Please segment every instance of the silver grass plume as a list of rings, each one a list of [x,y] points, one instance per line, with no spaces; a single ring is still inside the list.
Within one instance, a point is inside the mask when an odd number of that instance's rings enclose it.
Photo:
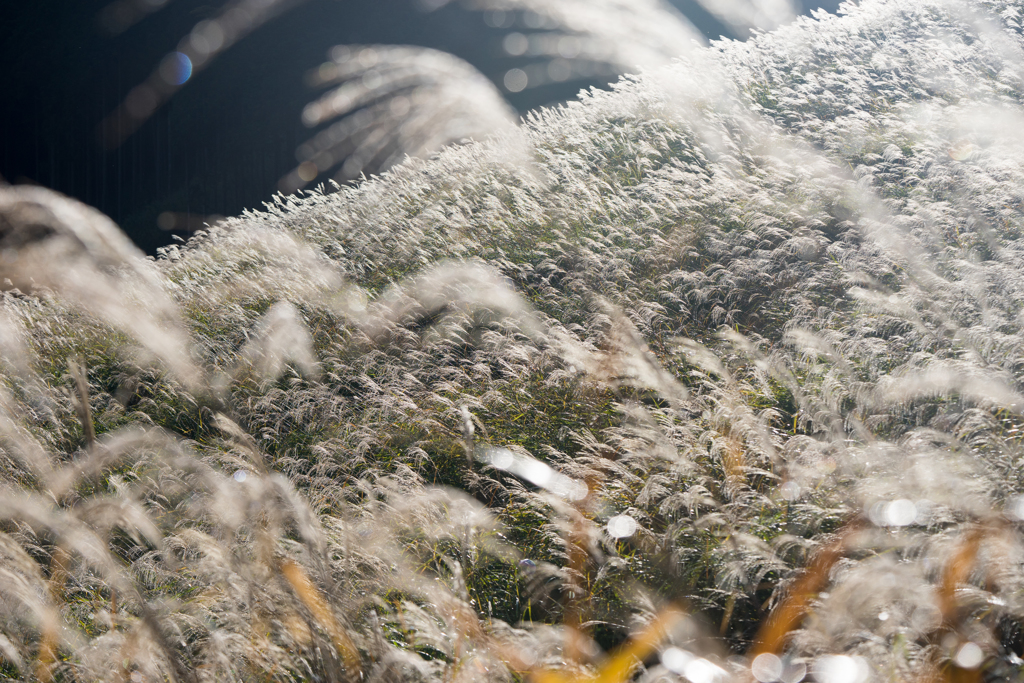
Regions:
[[[710,13],[722,21],[735,32],[741,35],[753,29],[764,31],[770,31],[793,20],[798,13],[793,0],[698,0],[699,4]]]
[[[344,164],[334,177],[341,182],[353,180],[363,172],[381,172],[408,156],[424,156],[448,144],[501,131],[514,121],[510,108],[482,74],[458,58],[425,48],[394,46],[340,46],[331,51],[331,60],[309,76],[314,88],[341,81],[341,86],[305,109],[302,122],[311,127],[343,117],[297,150],[300,165],[278,183],[283,192],[298,190],[338,164]],[[615,74],[665,64],[702,41],[688,21],[662,0],[582,2],[563,0],[553,3],[530,0],[489,0],[470,4],[472,8],[524,14],[534,29],[547,29],[528,34],[510,33],[504,40],[507,53],[532,61],[505,74],[504,87],[514,92],[548,82],[572,80],[608,70]],[[161,63],[145,82],[135,87],[101,126],[106,145],[118,147],[192,76],[235,43],[272,18],[300,4],[305,0],[236,0],[225,5],[217,17],[200,22]],[[118,33],[151,8],[122,0],[106,8],[106,23]],[[436,9],[447,2],[425,4],[426,9]]]
[[[630,2],[619,0],[545,2],[541,0],[464,0],[464,4],[473,9],[522,15],[527,34],[515,32],[505,37],[504,44],[506,53],[534,60],[541,58],[543,71],[536,71],[533,79],[528,78],[534,69],[528,66],[524,72],[528,77],[526,88],[555,80],[573,79],[573,69],[590,63],[608,65],[621,73],[634,73],[639,69],[661,66],[703,42],[702,37],[684,16],[663,0],[642,0]],[[430,6],[441,6],[448,2],[431,2]]]
[[[287,194],[315,180],[320,173],[334,173],[335,180],[344,184],[366,173],[381,173],[410,156],[425,156],[447,145],[511,130],[515,124],[515,114],[491,82],[468,63],[449,54],[435,50],[409,46],[336,46],[330,53],[330,60],[311,73],[307,79],[314,88],[341,84],[304,108],[302,120],[310,129],[330,124],[296,151],[301,165],[280,181],[280,189]]]
[[[144,349],[182,381],[194,387],[198,378],[187,353],[185,337],[180,329],[177,310],[154,267],[109,218],[92,208],[48,189],[28,186],[0,186],[0,285],[32,293],[51,290],[86,313],[133,337]]]

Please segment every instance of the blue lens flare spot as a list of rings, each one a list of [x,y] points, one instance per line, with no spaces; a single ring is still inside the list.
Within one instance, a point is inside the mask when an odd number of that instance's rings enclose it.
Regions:
[[[172,85],[182,85],[191,77],[193,70],[193,66],[191,61],[188,56],[180,52],[173,52],[165,58],[160,68],[160,75],[166,82]]]

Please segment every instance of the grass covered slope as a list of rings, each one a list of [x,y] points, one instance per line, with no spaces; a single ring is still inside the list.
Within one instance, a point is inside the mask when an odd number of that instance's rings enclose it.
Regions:
[[[4,298],[0,434],[0,674],[13,679],[70,680],[678,680],[820,681],[1017,679],[1022,675],[1022,376],[1024,49],[1018,3],[863,1],[842,16],[805,20],[750,41],[695,51],[673,66],[532,117],[517,137],[453,149],[334,194],[280,199],[146,263],[82,236],[81,224],[107,231],[96,217],[77,218],[78,236],[5,243],[3,275],[32,296],[10,291]]]

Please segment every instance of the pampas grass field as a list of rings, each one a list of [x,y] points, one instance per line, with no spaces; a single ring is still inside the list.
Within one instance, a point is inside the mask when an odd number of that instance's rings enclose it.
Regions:
[[[31,681],[536,681],[542,683],[993,681],[1024,680],[1024,5],[997,0],[864,0],[737,42],[717,42],[556,109],[539,110],[492,137],[405,162],[357,185],[282,196],[147,260],[101,213],[41,187],[0,186],[0,679]]]

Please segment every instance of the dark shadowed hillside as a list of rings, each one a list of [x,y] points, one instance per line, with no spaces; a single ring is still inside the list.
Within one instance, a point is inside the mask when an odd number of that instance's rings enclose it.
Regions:
[[[148,254],[220,217],[263,205],[297,164],[296,149],[318,132],[303,125],[302,109],[324,91],[311,83],[308,76],[325,62],[332,47],[343,45],[414,45],[449,52],[470,64],[496,85],[517,113],[575,98],[580,89],[605,85],[637,67],[632,60],[611,65],[582,59],[579,40],[563,41],[560,54],[553,22],[536,28],[536,17],[513,11],[487,12],[484,2],[442,4],[436,0],[305,0],[276,0],[290,11],[283,11],[192,73],[188,83],[117,146],[100,135],[103,122],[156,70],[168,53],[186,47],[196,27],[209,29],[227,3],[200,0],[77,0],[73,3],[37,0],[7,4],[0,32],[0,174],[10,182],[35,182],[78,199],[109,214]],[[677,0],[675,6],[692,20],[700,35],[710,39],[729,34],[729,29],[694,0]],[[514,93],[504,86],[504,76],[515,67],[531,71],[530,87]],[[600,15],[601,2],[561,2],[539,2],[540,7],[566,6],[571,17],[590,7]],[[797,5],[797,11],[820,5],[833,12],[839,0],[818,0]],[[616,25],[618,36],[601,38],[602,50],[631,36]],[[554,46],[553,78],[541,52]],[[646,52],[662,49],[641,32]],[[615,0],[605,5],[639,6]],[[504,1],[507,8],[527,3]]]

